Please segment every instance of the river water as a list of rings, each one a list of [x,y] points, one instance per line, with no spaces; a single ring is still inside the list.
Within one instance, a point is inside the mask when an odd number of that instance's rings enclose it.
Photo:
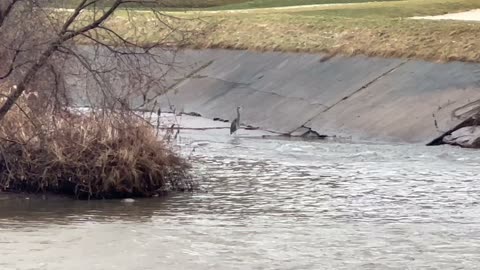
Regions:
[[[174,194],[165,198],[136,200],[133,204],[120,201],[74,201],[58,198],[17,195],[0,195],[0,269],[70,269],[114,269],[118,270],[145,269],[476,269],[480,263],[480,182],[478,171],[480,156],[478,151],[446,147],[427,147],[415,145],[386,145],[353,143],[270,140],[247,136],[229,137],[224,129],[209,132],[185,131],[181,136],[182,151],[191,158],[203,191],[190,194]]]

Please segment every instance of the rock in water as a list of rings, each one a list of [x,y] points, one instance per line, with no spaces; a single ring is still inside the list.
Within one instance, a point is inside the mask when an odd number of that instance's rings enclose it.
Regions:
[[[123,199],[122,202],[127,203],[133,203],[136,201],[134,199],[130,198],[125,198],[127,199]]]
[[[476,126],[470,126],[468,127],[464,127],[457,130],[448,135],[443,138],[443,142],[448,144],[457,145],[462,147],[471,148],[480,148],[480,127]]]

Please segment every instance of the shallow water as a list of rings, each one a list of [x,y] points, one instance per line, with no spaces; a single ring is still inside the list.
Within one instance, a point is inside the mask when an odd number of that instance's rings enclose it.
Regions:
[[[0,195],[0,269],[232,269],[476,269],[480,263],[480,181],[478,177],[479,152],[449,147],[430,147],[403,145],[344,144],[333,142],[308,142],[223,136],[227,131],[218,130],[208,132],[184,131],[180,142],[184,153],[191,156],[195,169],[205,191],[192,194],[178,194],[159,199],[137,200],[133,203],[117,201],[72,201],[64,199]]]

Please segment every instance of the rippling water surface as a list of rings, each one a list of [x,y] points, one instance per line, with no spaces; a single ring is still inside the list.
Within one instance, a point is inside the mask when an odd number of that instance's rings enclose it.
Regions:
[[[379,145],[234,138],[205,133],[193,135],[185,133],[182,142],[184,152],[192,157],[195,169],[205,191],[192,194],[179,194],[159,199],[138,200],[131,204],[118,201],[82,202],[56,198],[42,198],[0,195],[0,269],[256,269],[476,269],[480,263],[480,181],[478,175],[480,152],[448,147],[431,148],[407,145]]]

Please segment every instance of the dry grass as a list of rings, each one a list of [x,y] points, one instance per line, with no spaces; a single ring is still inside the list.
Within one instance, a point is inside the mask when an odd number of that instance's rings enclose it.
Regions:
[[[342,3],[352,3],[373,2],[382,1],[380,2],[391,1],[397,1],[395,0],[253,0],[247,1],[229,0],[223,1],[216,1],[218,2],[215,6],[209,9],[221,10],[234,9],[248,9],[261,8],[284,7],[292,6],[311,5],[335,4]]]
[[[214,23],[217,27],[202,39],[194,40],[188,45],[195,48],[212,48],[241,49],[263,51],[277,51],[319,53],[350,55],[359,55],[424,59],[426,60],[480,62],[480,40],[476,37],[480,36],[480,23],[422,21],[406,20],[402,19],[382,20],[363,18],[319,17],[307,17],[301,18],[284,14],[270,15],[214,17]]]
[[[297,5],[327,4],[334,3],[354,3],[361,2],[384,1],[397,1],[395,0],[159,0],[154,4],[157,6],[172,8],[190,9],[194,8],[203,9],[207,8],[212,9],[242,9],[255,8],[278,7]],[[75,7],[81,0],[52,0],[52,5],[66,7]],[[112,1],[104,1],[100,4],[107,6],[110,5]],[[133,6],[141,8],[149,5],[143,4]]]
[[[81,114],[64,111],[39,115],[28,109],[29,97],[24,95],[16,108],[8,114],[0,127],[0,190],[15,192],[49,192],[69,195],[82,199],[118,198],[127,197],[148,197],[174,190],[191,190],[193,186],[188,174],[189,164],[173,150],[167,142],[159,140],[153,127],[132,113],[97,113]]]
[[[411,58],[438,61],[453,61],[480,62],[480,23],[447,21],[429,21],[408,19],[409,16],[426,15],[434,15],[480,8],[480,0],[407,0],[381,3],[363,3],[341,6],[286,10],[255,10],[247,12],[212,13],[208,12],[171,13],[179,17],[188,19],[176,22],[179,27],[191,30],[198,30],[204,34],[181,44],[193,48],[215,48],[318,53],[390,57]],[[148,13],[130,14],[142,28],[136,28],[135,33],[142,32],[143,42],[152,42],[165,39],[164,31],[149,18]],[[112,25],[123,26],[118,30],[126,33],[134,31],[126,26],[124,16],[120,12],[118,17],[111,21]]]

